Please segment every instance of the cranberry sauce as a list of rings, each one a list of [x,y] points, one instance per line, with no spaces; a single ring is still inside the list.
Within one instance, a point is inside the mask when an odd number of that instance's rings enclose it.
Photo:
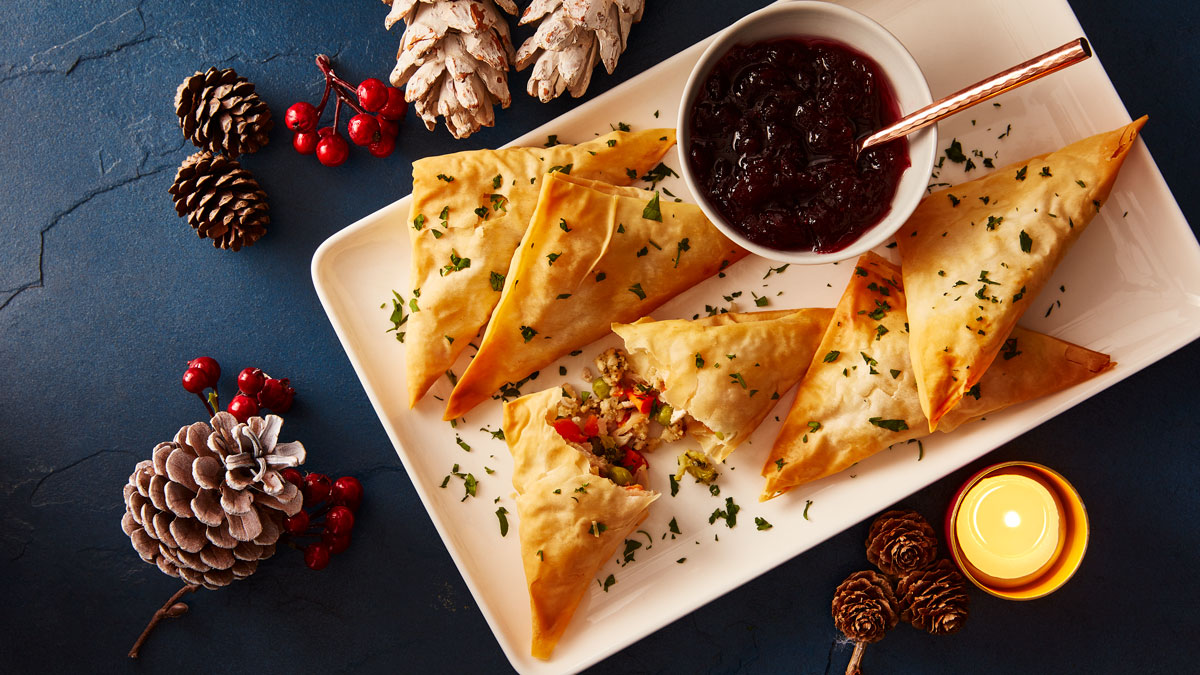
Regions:
[[[813,39],[781,39],[734,47],[717,62],[693,103],[688,159],[701,187],[712,204],[751,242],[774,249],[831,252],[846,248],[887,214],[902,172],[910,165],[907,140],[901,139],[867,150],[855,161],[855,142],[899,118],[899,109],[890,86],[876,62],[840,43]]]

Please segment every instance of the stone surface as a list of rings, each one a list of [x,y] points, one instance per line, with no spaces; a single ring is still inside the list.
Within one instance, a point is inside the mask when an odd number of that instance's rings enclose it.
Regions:
[[[9,0],[0,26],[0,341],[0,659],[6,672],[198,671],[249,662],[266,672],[497,672],[509,667],[417,498],[319,306],[309,278],[310,255],[329,234],[409,192],[408,162],[430,154],[499,144],[577,105],[568,97],[543,105],[521,93],[526,74],[514,77],[514,106],[499,115],[498,126],[456,143],[443,128],[428,134],[410,114],[396,156],[381,162],[359,153],[339,171],[294,154],[281,123],[265,150],[244,160],[272,197],[272,229],[259,244],[236,255],[212,249],[175,216],[167,192],[175,167],[190,151],[176,126],[170,100],[181,78],[208,66],[233,67],[252,80],[278,115],[294,100],[319,97],[321,83],[311,57],[329,52],[349,77],[386,76],[400,35],[382,31],[383,6],[377,1],[201,2],[102,0],[79,4]],[[1088,556],[1074,581],[1046,600],[1014,604],[974,593],[972,618],[961,634],[938,638],[902,626],[866,654],[873,672],[1187,672],[1197,655],[1200,495],[1193,456],[1200,436],[1194,378],[1200,370],[1200,345],[1193,344],[902,502],[934,519],[965,475],[986,463],[1016,458],[1049,463],[1074,480],[1095,524]],[[136,667],[123,656],[151,614],[179,584],[139,560],[120,529],[121,487],[135,463],[201,410],[177,385],[186,357],[214,355],[233,373],[249,363],[290,378],[300,393],[285,430],[306,444],[320,469],[359,476],[368,492],[353,546],[323,573],[309,572],[289,550],[231,589],[189,597],[191,613],[156,630]],[[597,665],[594,672],[840,672],[850,656],[828,616],[832,591],[845,574],[863,566],[864,522]],[[1175,0],[1132,8],[1119,0],[1074,1],[1082,22],[1130,111],[1152,116],[1144,137],[1192,224],[1200,226],[1193,131],[1198,120],[1196,6]],[[765,2],[651,1],[614,76],[596,75],[588,95],[595,96],[726,25]],[[989,26],[946,27],[976,33],[985,49]]]

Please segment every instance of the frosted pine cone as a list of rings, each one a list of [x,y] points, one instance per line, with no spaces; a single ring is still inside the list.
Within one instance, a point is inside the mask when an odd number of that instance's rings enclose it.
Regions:
[[[642,18],[644,0],[534,0],[522,15],[519,24],[524,25],[541,20],[536,33],[522,44],[516,55],[516,70],[523,70],[531,64],[535,64],[527,86],[528,94],[547,102],[567,91],[574,97],[583,96],[589,84],[591,75],[597,63],[602,62],[608,73],[613,73],[620,55],[625,50],[630,27]]]
[[[401,19],[407,24],[390,79],[395,87],[405,86],[405,100],[411,102],[429,130],[435,129],[438,115],[444,117],[447,127],[455,138],[466,138],[483,126],[494,126],[494,105],[499,104],[506,109],[511,103],[507,76],[514,54],[508,24],[496,6],[515,16],[517,8],[512,0],[382,0],[392,7],[384,23],[388,29]]]
[[[282,421],[278,416],[252,417],[243,425],[226,412],[218,412],[208,424],[201,422],[181,428],[172,441],[158,444],[151,459],[139,462],[124,489],[126,510],[121,526],[144,561],[156,564],[162,572],[212,590],[254,573],[259,560],[272,556],[282,531],[283,518],[300,512],[304,499],[296,486],[284,480],[278,471],[304,463],[305,451],[300,442],[277,443]]]

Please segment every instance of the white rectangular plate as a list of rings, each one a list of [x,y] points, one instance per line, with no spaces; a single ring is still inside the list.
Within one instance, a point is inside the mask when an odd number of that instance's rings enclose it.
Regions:
[[[392,289],[408,297],[409,244],[406,226],[409,198],[402,199],[329,237],[313,257],[312,273],[317,293],[372,403],[443,540],[511,663],[522,673],[560,673],[581,670],[951,472],[1200,336],[1200,248],[1143,144],[1131,153],[1111,198],[1035,302],[1024,325],[1113,355],[1117,369],[1068,391],[990,416],[988,420],[924,440],[922,458],[916,444],[894,447],[836,476],[803,487],[762,506],[756,500],[762,485],[758,471],[793,395],[789,393],[750,441],[731,457],[720,480],[720,497],[689,481],[657,501],[642,528],[650,539],[625,567],[615,560],[602,569],[549,663],[531,658],[528,602],[519,555],[510,461],[505,445],[481,429],[499,429],[500,407],[495,400],[479,406],[453,429],[439,418],[451,383],[443,378],[415,410],[406,408],[404,349],[387,329]],[[844,2],[882,23],[907,45],[925,71],[935,98],[1083,34],[1065,0],[914,0],[895,2]],[[1129,117],[1099,62],[1095,59],[1000,98],[1001,108],[986,104],[942,123],[940,146],[958,138],[967,152],[978,149],[1000,166],[1127,123]],[[552,132],[564,142],[582,142],[623,120],[637,128],[673,125],[682,86],[708,39],[512,143],[540,146]],[[684,318],[704,313],[704,305],[731,306],[722,296],[741,291],[736,308],[755,310],[750,291],[769,298],[769,309],[835,305],[847,281],[851,264],[789,268],[764,280],[773,263],[752,256],[655,311],[657,318]],[[566,381],[580,383],[580,371],[592,356],[618,341],[612,336],[542,371],[525,394]],[[665,493],[677,448],[663,448],[651,457],[652,487]],[[707,518],[731,496],[742,508],[735,529]],[[456,477],[439,489],[454,464],[479,479],[478,496],[463,501],[463,481]],[[985,45],[970,31],[939,31],[942,25],[990,26]],[[966,175],[957,164],[936,180],[955,183],[983,174],[983,168]],[[502,539],[495,512],[507,507],[510,531]],[[672,193],[690,199],[680,181],[664,183]],[[754,528],[756,515],[775,525],[765,532]],[[598,583],[611,573],[617,581],[606,593]],[[667,535],[670,519],[675,518],[683,535]],[[677,169],[679,158],[673,150],[665,161]],[[473,449],[465,452],[455,441],[460,438]],[[453,370],[462,373],[466,356]]]

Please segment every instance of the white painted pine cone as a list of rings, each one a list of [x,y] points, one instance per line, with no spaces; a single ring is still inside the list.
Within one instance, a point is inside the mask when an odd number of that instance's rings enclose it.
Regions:
[[[283,519],[300,511],[304,499],[296,486],[282,479],[281,470],[303,464],[306,452],[299,442],[277,443],[282,419],[273,415],[251,418],[241,425],[229,413],[221,411],[209,423],[200,422],[181,428],[172,441],[157,444],[150,459],[139,462],[124,489],[126,509],[121,526],[140,556],[167,574],[213,590],[254,573],[259,560],[272,556],[283,529]]]
[[[625,49],[631,25],[641,20],[645,0],[533,0],[520,19],[520,26],[540,21],[535,34],[523,43],[517,53],[515,63],[518,71],[534,65],[527,87],[528,94],[547,102],[567,91],[574,97],[582,96],[586,91],[596,63],[602,63],[609,74],[614,72],[618,59]]]

